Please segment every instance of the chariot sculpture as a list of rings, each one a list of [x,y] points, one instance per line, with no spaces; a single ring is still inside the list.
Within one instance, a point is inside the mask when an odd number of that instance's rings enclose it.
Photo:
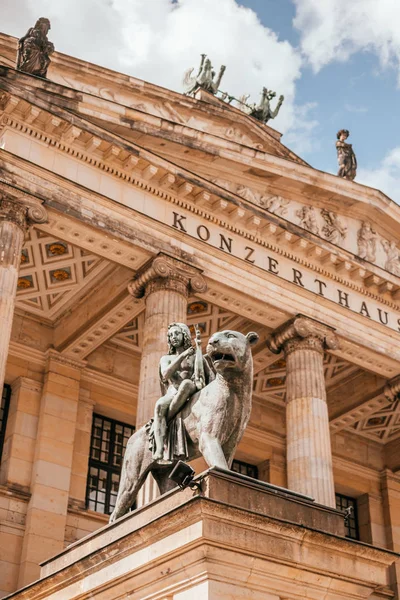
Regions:
[[[193,94],[199,89],[202,89],[215,95],[219,91],[219,87],[226,68],[224,64],[221,66],[217,78],[215,79],[216,72],[214,70],[210,60],[204,53],[201,57],[200,67],[196,76],[192,76],[193,68],[187,70],[184,75],[183,81],[184,93],[188,95]]]

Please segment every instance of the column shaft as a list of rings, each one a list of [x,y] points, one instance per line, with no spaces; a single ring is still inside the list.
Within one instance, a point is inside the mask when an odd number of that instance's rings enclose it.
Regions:
[[[316,321],[299,315],[279,328],[269,339],[267,343],[272,352],[277,353],[284,349],[287,369],[286,376],[287,476],[289,489],[311,496],[317,502],[335,508],[335,498],[328,412],[327,406],[323,364],[324,348],[335,349],[338,345],[337,339],[332,329]]]
[[[287,354],[287,369],[286,392],[287,396],[286,415],[287,441],[287,466],[288,488],[311,496],[319,503],[334,507],[335,499],[328,413],[326,399],[323,365],[323,353],[317,350],[304,348],[300,344],[297,349]]]
[[[2,389],[4,384],[5,371],[12,326],[21,252],[24,239],[24,234],[22,229],[16,224],[10,221],[4,220],[0,222],[0,329],[1,333],[0,346],[0,389]]]
[[[143,337],[136,422],[136,428],[141,427],[153,417],[155,405],[161,394],[159,368],[160,358],[168,352],[167,331],[170,324],[176,322],[185,323],[187,312],[187,301],[189,290],[196,292],[202,292],[206,290],[206,283],[198,270],[192,266],[164,254],[160,254],[142,269],[128,287],[131,294],[135,297],[146,296],[146,304]],[[137,500],[139,506],[146,504],[158,495],[158,489],[151,474],[140,491]]]
[[[159,289],[156,282],[151,282],[146,298],[146,307],[143,334],[143,345],[141,362],[136,425],[140,427],[153,416],[155,403],[160,396],[159,362],[162,355],[167,353],[167,333],[168,325],[173,322],[185,322],[187,311],[187,297],[179,291],[168,289]]]
[[[10,188],[0,183],[0,329],[1,333],[0,340],[0,390],[3,389],[14,310],[21,254],[25,233],[30,225],[36,223],[44,223],[47,219],[47,213],[42,206],[31,198],[15,198],[8,194]],[[5,187],[7,195],[3,194]],[[14,188],[11,193],[15,193]]]

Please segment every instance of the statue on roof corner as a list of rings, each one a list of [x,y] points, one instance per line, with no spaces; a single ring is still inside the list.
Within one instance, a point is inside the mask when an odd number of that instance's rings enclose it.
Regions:
[[[46,18],[39,18],[33,27],[29,29],[25,36],[19,39],[18,44],[17,60],[16,69],[34,75],[45,78],[50,62],[50,56],[54,51],[54,45],[48,41],[47,35],[50,28],[50,21]]]
[[[337,140],[336,144],[339,168],[337,175],[340,177],[350,180],[354,180],[357,168],[357,160],[351,144],[347,144],[346,139],[350,136],[349,130],[343,129],[337,132]]]
[[[264,87],[262,93],[261,101],[257,106],[255,105],[251,108],[250,112],[246,111],[249,115],[265,124],[270,120],[277,117],[281,106],[284,100],[284,96],[280,95],[276,108],[272,111],[270,104],[271,100],[276,97],[276,92],[271,91]]]
[[[214,95],[218,92],[221,81],[226,68],[223,64],[215,81],[214,80],[216,73],[213,69],[210,59],[208,58],[206,54],[202,54],[199,70],[196,76],[192,76],[193,68],[188,69],[185,73],[183,79],[184,93],[187,95],[193,95],[198,89],[202,89]]]

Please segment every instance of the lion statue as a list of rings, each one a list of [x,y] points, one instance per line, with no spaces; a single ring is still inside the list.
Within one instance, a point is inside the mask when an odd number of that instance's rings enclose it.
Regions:
[[[251,348],[260,338],[254,331],[245,335],[236,331],[227,330],[213,334],[208,342],[206,351],[216,373],[215,379],[192,396],[186,403],[179,414],[184,426],[187,439],[188,460],[192,460],[202,455],[209,467],[215,466],[226,469],[230,467],[236,448],[242,437],[251,413],[253,374],[253,362]],[[162,494],[177,485],[168,478],[178,459],[171,464],[164,465],[155,460],[149,447],[147,427],[143,426],[129,438],[125,453],[116,503],[114,510],[110,517],[110,522],[114,522],[130,510],[142,485],[150,471],[156,481]]]

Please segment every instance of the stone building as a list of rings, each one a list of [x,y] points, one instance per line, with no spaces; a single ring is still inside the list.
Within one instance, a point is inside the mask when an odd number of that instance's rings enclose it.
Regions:
[[[280,133],[203,91],[193,98],[55,52],[46,79],[15,71],[16,38],[0,34],[0,376],[3,389],[0,414],[0,598],[34,582],[40,575],[40,564],[61,552],[61,558],[42,567],[43,580],[15,596],[19,598],[249,598],[399,599],[396,560],[400,545],[400,278],[399,252],[400,208],[381,192],[312,168],[283,144]],[[92,582],[80,543],[65,554],[66,547],[106,525],[115,500],[124,447],[130,434],[150,418],[159,390],[157,363],[165,351],[166,327],[171,321],[198,323],[205,341],[217,330],[257,331],[261,338],[254,350],[254,390],[251,420],[237,450],[233,470],[260,480],[259,488],[242,477],[231,483],[245,502],[244,487],[280,498],[268,519],[229,504],[218,513],[210,491],[215,480],[222,495],[229,477],[212,473],[200,517],[188,489],[171,496],[184,505],[189,525],[182,535],[183,521],[168,520],[169,541],[157,550],[156,538],[166,526],[155,502],[150,506],[158,531],[142,526],[142,563],[137,552],[127,576],[121,560],[113,593],[109,574]],[[116,527],[90,538],[90,549],[101,553],[101,539]],[[344,532],[339,512],[353,506]],[[291,495],[260,482],[267,482],[299,493]],[[148,484],[139,502],[155,497]],[[194,466],[199,473],[206,467],[200,459]],[[305,517],[292,508],[301,504]],[[234,522],[237,531],[225,536]]]

